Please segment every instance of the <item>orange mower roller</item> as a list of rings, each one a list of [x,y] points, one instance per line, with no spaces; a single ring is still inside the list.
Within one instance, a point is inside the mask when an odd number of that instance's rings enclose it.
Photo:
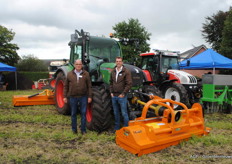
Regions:
[[[139,117],[134,120],[130,121],[128,127],[124,127],[116,131],[116,142],[119,146],[133,154],[140,156],[150,153],[155,152],[170,146],[179,144],[182,141],[188,140],[190,138],[194,135],[198,136],[202,136],[207,134],[210,132],[210,128],[206,127],[205,128],[203,114],[201,105],[198,103],[193,104],[192,108],[188,110],[187,106],[182,103],[178,102],[168,99],[163,99],[157,96],[153,96],[151,100],[145,103],[135,98],[133,101],[144,106],[141,117]],[[147,118],[147,113],[149,108],[154,110],[156,117]],[[174,111],[173,109],[174,104],[180,105],[184,109],[182,110]]]

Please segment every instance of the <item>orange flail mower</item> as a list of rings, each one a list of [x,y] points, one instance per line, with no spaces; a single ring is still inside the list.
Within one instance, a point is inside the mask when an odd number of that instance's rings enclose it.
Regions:
[[[121,128],[120,130],[116,131],[116,142],[119,146],[133,154],[135,154],[139,156],[150,153],[155,152],[170,146],[179,144],[182,141],[187,140],[194,135],[200,136],[208,134],[210,132],[210,128],[204,126],[204,120],[201,105],[197,103],[193,104],[192,108],[188,110],[187,106],[182,103],[178,102],[168,99],[163,99],[157,96],[154,96],[153,99],[145,103],[139,100],[134,100],[135,102],[140,104],[144,106],[141,117],[135,119],[129,122],[129,126]],[[147,113],[149,108],[154,110],[156,117],[147,118]],[[173,104],[180,105],[184,110],[173,111]]]
[[[43,92],[32,95],[17,95],[13,96],[13,100],[12,101],[14,106],[20,106],[37,105],[50,105],[55,104],[54,97],[54,92],[51,90],[46,89],[46,90],[43,91]]]

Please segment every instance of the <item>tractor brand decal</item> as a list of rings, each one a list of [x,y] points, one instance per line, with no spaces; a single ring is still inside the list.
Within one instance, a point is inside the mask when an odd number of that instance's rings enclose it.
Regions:
[[[133,79],[136,80],[142,79],[138,76],[136,77],[135,77],[134,75]]]
[[[142,130],[136,130],[138,131],[133,131],[134,134],[141,133],[142,133]]]

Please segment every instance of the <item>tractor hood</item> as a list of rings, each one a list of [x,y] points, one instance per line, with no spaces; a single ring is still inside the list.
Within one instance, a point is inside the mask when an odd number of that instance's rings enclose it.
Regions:
[[[132,89],[138,89],[143,83],[143,77],[144,79],[143,71],[139,68],[133,65],[125,64],[123,65],[131,72],[132,80]]]
[[[168,70],[169,80],[177,79],[178,81],[176,82],[183,84],[188,84],[190,85],[197,84],[197,80],[196,77],[190,74],[183,71],[177,70]]]

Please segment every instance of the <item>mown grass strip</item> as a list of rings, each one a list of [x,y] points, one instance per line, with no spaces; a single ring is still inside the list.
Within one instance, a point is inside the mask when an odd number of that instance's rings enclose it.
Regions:
[[[206,136],[198,137],[200,136],[192,136],[188,141],[180,143],[182,144],[182,146],[187,144],[188,146],[188,144],[195,145],[198,143],[200,143],[205,146],[210,146],[214,145],[215,146],[228,145],[232,145],[232,138],[230,136],[221,134],[212,134],[214,133],[210,134]]]

